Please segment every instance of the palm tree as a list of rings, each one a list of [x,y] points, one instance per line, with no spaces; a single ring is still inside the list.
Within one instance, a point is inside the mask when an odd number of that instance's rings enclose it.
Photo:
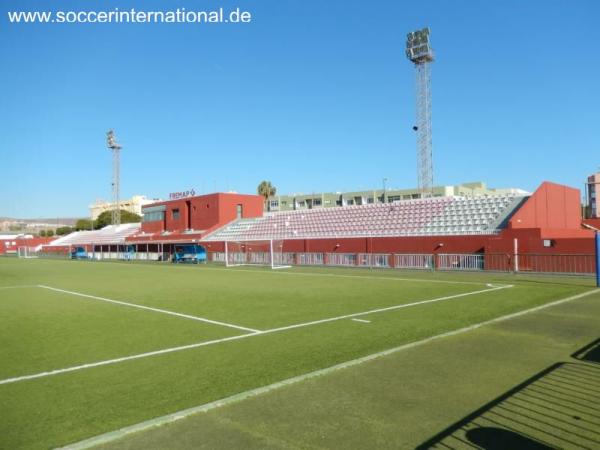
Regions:
[[[265,203],[269,212],[270,210],[269,197],[275,196],[277,191],[275,185],[274,187],[270,181],[262,181],[257,188],[257,193],[264,198]]]

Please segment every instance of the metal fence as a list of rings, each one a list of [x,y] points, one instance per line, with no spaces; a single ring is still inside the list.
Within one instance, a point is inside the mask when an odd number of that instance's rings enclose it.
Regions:
[[[424,270],[455,271],[484,271],[530,273],[542,273],[584,275],[594,275],[596,270],[595,255],[591,254],[516,254],[499,253],[455,254],[415,254],[355,253],[286,252],[274,254],[275,262],[280,264],[304,266],[327,266]],[[268,264],[268,253],[256,253],[256,256],[244,256],[244,261],[249,259],[256,263]],[[224,262],[224,253],[214,252],[209,254],[209,261],[218,262]]]
[[[436,268],[439,270],[484,270],[484,254],[438,254],[436,260]]]
[[[315,266],[327,266],[421,270],[458,271],[494,271],[499,272],[592,275],[596,274],[596,254],[535,254],[531,253],[521,254],[495,253],[460,254],[357,253],[291,252],[275,252],[273,256],[275,264],[282,265]],[[157,252],[142,252],[128,253],[120,251],[97,251],[88,253],[89,259],[128,259],[154,261],[169,261],[168,255]],[[269,252],[233,252],[229,254],[230,262],[242,264],[271,264]],[[58,258],[69,258],[69,252],[63,250],[55,253],[28,251],[28,256]],[[225,254],[222,252],[208,252],[208,262],[225,263]]]
[[[390,267],[390,254],[365,253],[359,253],[357,256],[357,266],[366,267],[371,267],[386,268]]]
[[[393,267],[400,269],[409,269],[434,270],[434,259],[433,255],[429,254],[394,254],[394,263]]]
[[[333,266],[357,266],[357,253],[326,253],[326,265]]]
[[[592,254],[518,254],[515,260],[515,270],[519,272],[546,273],[585,275],[592,275],[596,273],[596,256]]]

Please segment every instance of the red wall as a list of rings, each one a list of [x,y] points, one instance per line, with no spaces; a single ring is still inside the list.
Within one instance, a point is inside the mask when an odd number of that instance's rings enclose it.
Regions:
[[[581,216],[580,191],[577,189],[549,182],[544,182],[540,186],[519,209],[510,220],[508,228],[512,229],[527,228],[538,228],[546,230],[546,234],[556,232],[566,237],[566,230],[581,231]]]
[[[165,231],[174,232],[183,231],[187,229],[201,230],[205,231],[222,226],[236,218],[236,206],[241,203],[243,210],[242,218],[260,217],[263,213],[263,198],[256,195],[249,195],[225,193],[212,194],[156,203],[146,206],[166,206],[165,221],[142,222],[142,231],[146,233],[155,233]],[[179,212],[179,218],[175,220],[173,212],[177,208]]]
[[[0,239],[0,255],[9,252],[16,252],[19,247],[35,247],[41,244],[47,244],[52,241],[58,237],[45,238],[47,237],[38,237],[36,238],[27,238],[5,239]],[[13,246],[13,242],[15,243]]]
[[[472,253],[483,251],[486,244],[489,240],[489,236],[476,235],[472,236],[412,237],[405,237],[353,238],[302,239],[283,241],[283,252],[316,252],[361,253]],[[224,251],[224,246],[222,242],[209,242],[204,244],[209,251]]]

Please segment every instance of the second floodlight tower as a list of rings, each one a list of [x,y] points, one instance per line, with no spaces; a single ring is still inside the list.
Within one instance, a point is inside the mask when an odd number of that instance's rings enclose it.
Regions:
[[[112,197],[113,207],[111,217],[113,225],[120,225],[121,221],[120,200],[120,151],[123,147],[118,144],[113,130],[109,130],[107,133],[107,146],[112,153]]]
[[[433,181],[432,142],[431,107],[431,64],[434,60],[434,55],[430,43],[430,31],[428,27],[423,29],[408,33],[406,45],[406,55],[409,60],[414,63],[416,72],[416,123],[413,128],[417,134],[417,169],[418,187],[425,196],[432,195]]]

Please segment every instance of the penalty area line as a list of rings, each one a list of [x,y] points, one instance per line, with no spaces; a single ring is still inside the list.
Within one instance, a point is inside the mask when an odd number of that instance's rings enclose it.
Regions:
[[[202,347],[220,343],[248,338],[255,336],[260,336],[268,334],[330,322],[371,314],[385,312],[393,310],[453,299],[473,295],[495,291],[512,287],[511,285],[506,285],[492,288],[426,300],[356,313],[281,327],[224,338],[196,343],[154,351],[86,364],[34,374],[21,376],[0,380],[0,385],[57,375],[61,374],[133,360]]]
[[[133,425],[99,435],[56,449],[57,450],[82,450],[117,440],[134,433],[144,431],[174,422],[187,417],[239,402],[287,386],[313,378],[325,375],[343,369],[359,365],[363,363],[438,340],[471,331],[489,325],[508,320],[588,296],[593,294],[600,293],[600,288],[589,291],[542,305],[506,315],[465,327],[402,345],[394,348],[371,354],[322,369],[300,375],[247,391],[205,404],[182,410]]]
[[[37,288],[40,286],[36,285],[15,285],[11,286],[0,286],[0,290],[11,289],[30,288]]]
[[[222,326],[236,329],[253,333],[260,333],[260,330],[254,329],[232,324],[196,316],[176,312],[127,302],[76,292],[43,285],[37,285],[41,288],[53,291],[95,300],[141,309],[164,314],[179,317]]]

